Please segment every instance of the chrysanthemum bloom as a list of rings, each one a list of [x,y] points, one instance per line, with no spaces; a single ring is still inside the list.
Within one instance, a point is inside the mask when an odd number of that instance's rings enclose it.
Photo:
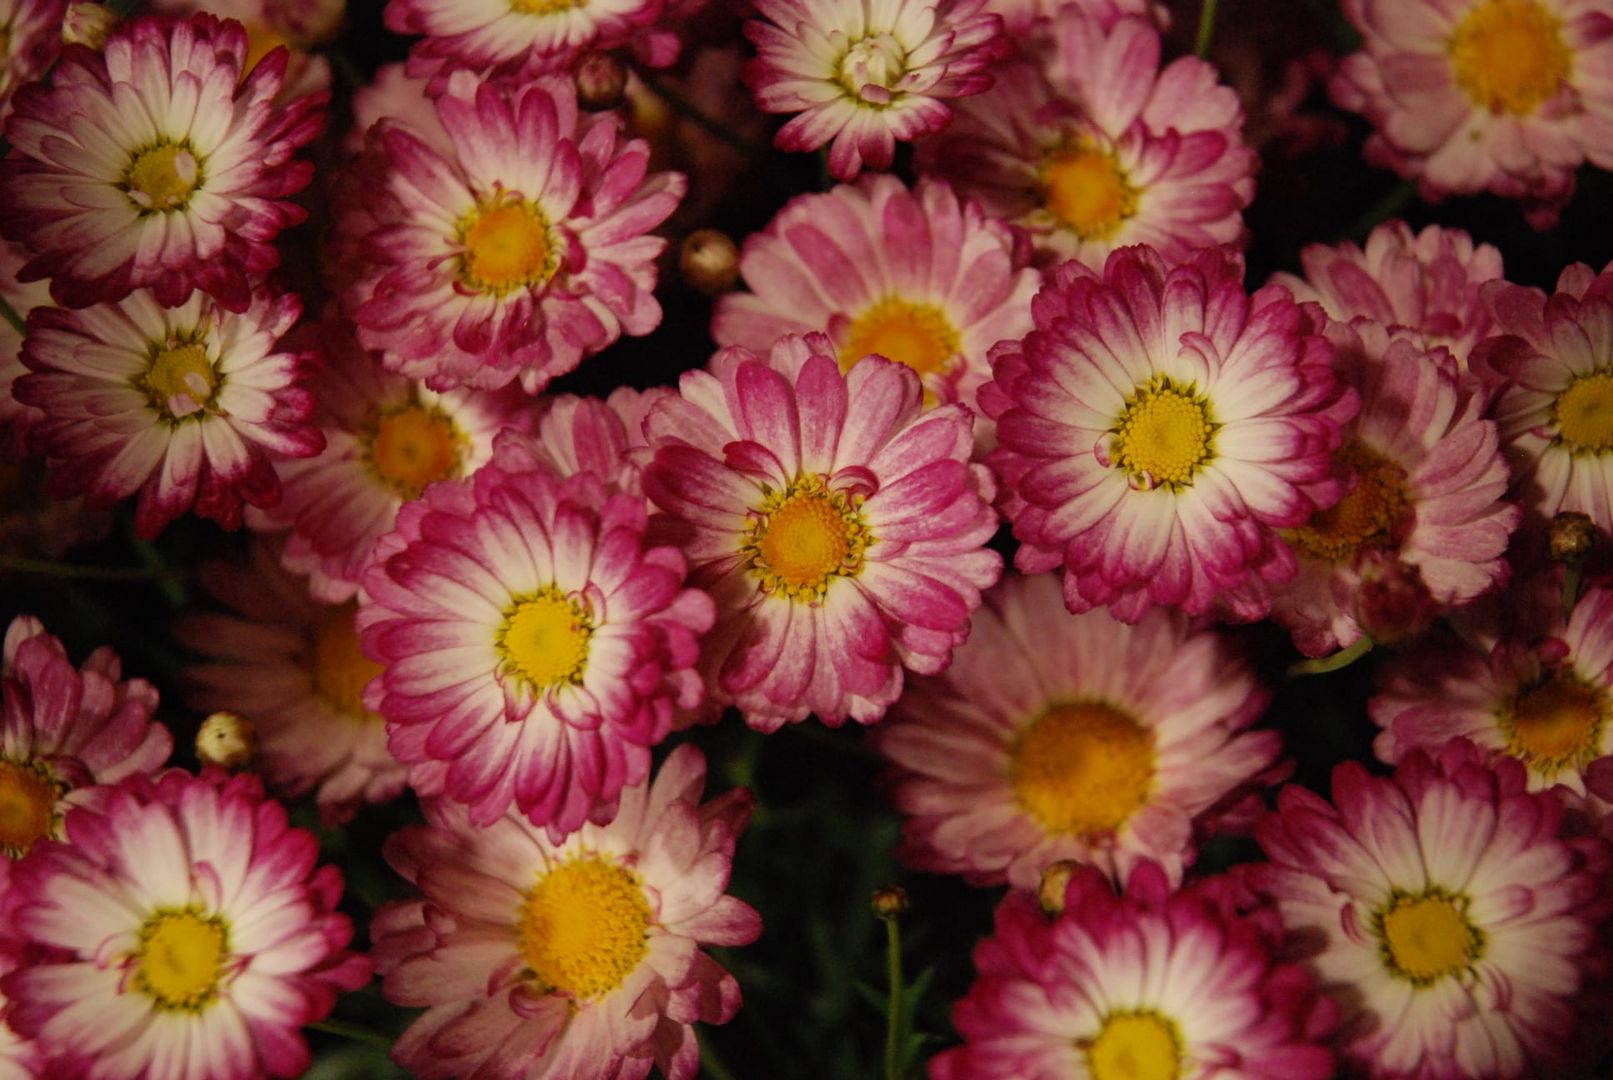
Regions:
[[[973,1080],[985,1077],[1067,1077],[1085,1080],[1234,1077],[1267,1080],[1324,1080],[1333,1075],[1334,1058],[1328,1044],[1338,1011],[1299,966],[1276,961],[1282,930],[1268,912],[1240,913],[1232,890],[1216,879],[1173,894],[1163,871],[1144,862],[1133,871],[1119,896],[1103,874],[1081,868],[1067,882],[1063,911],[1049,920],[1030,891],[1012,891],[996,909],[995,935],[978,943],[974,955],[979,978],[954,1008],[954,1022],[966,1042],[930,1059],[931,1080]]]
[[[393,528],[398,508],[435,481],[466,476],[491,458],[494,435],[507,427],[523,429],[530,425],[530,401],[514,390],[495,392],[458,390],[436,393],[413,380],[382,371],[377,356],[359,347],[345,324],[326,321],[305,338],[324,359],[306,386],[318,405],[311,422],[323,435],[325,449],[315,457],[275,461],[283,489],[278,505],[248,515],[250,526],[268,531],[290,529],[281,557],[289,570],[310,576],[306,587],[317,600],[338,604],[352,599],[378,538]]]
[[[562,480],[542,469],[513,473],[489,464],[463,483],[436,483],[400,511],[396,531],[383,538],[364,580],[358,623],[363,651],[387,667],[365,694],[366,705],[386,718],[393,755],[412,766],[411,783],[422,795],[442,794],[469,805],[473,822],[488,825],[514,804],[537,825],[547,826],[556,842],[588,821],[609,822],[623,788],[648,777],[651,749],[670,733],[674,708],[692,708],[701,700],[697,637],[713,624],[713,604],[699,590],[683,588],[686,560],[675,548],[645,546],[646,502],[640,495],[608,494],[602,481],[588,472]]]
[[[46,842],[13,868],[11,888],[4,898],[5,936],[34,950],[29,964],[0,979],[12,1007],[7,1019],[17,1032],[37,1040],[42,1053],[67,1058],[93,1076],[119,1080],[156,1076],[184,1080],[220,1077],[298,1076],[309,1066],[309,1051],[298,1029],[327,1016],[340,992],[356,989],[369,979],[370,961],[345,949],[353,935],[350,919],[334,910],[342,892],[341,874],[333,865],[316,869],[319,847],[313,834],[289,826],[285,808],[265,799],[257,777],[206,773],[200,778],[172,769],[156,780],[138,775],[108,792],[99,808],[77,807],[66,818],[67,843]],[[78,1075],[64,1064],[50,1076]]]
[[[384,120],[370,131],[369,142],[382,162],[383,189],[363,193],[375,205],[342,229],[367,228],[355,249],[368,264],[347,290],[345,302],[366,347],[382,350],[386,366],[442,390],[462,385],[491,390],[518,378],[530,394],[625,334],[645,335],[660,322],[654,261],[666,241],[647,234],[670,214],[685,189],[684,177],[669,172],[646,176],[647,145],[621,136],[619,120],[612,115],[578,116],[571,80],[543,79],[513,90],[482,83],[467,72],[456,72],[435,105],[455,152],[445,157],[402,124]]]
[[[1603,168],[1613,167],[1613,84],[1601,75],[1613,64],[1613,33],[1605,4],[1595,0],[1345,0],[1342,11],[1363,36],[1363,50],[1343,59],[1331,87],[1334,100],[1343,107],[1364,114],[1377,130],[1365,147],[1368,160],[1418,180],[1424,198],[1483,191],[1527,199],[1548,211],[1536,221],[1543,225],[1573,191],[1575,169],[1587,159]]]
[[[17,88],[43,77],[59,55],[62,44],[62,27],[68,0],[0,0],[0,128],[4,125],[11,112],[11,99]]]
[[[459,807],[440,801],[426,803],[428,826],[407,829],[389,839],[384,852],[395,869],[419,888],[423,899],[387,905],[371,922],[375,953],[386,997],[397,1004],[428,1009],[398,1040],[393,1057],[426,1080],[462,1076],[517,1076],[533,1080],[643,1080],[654,1065],[670,1080],[694,1080],[700,1063],[692,1022],[725,1023],[740,1006],[740,986],[700,947],[746,945],[760,934],[760,919],[750,906],[725,894],[736,840],[748,820],[752,800],[740,790],[701,804],[706,764],[698,750],[685,744],[669,755],[651,786],[646,779],[623,791],[619,814],[609,826],[587,826],[560,845],[513,813],[477,828]]]
[[[205,661],[185,667],[182,676],[187,704],[202,714],[226,709],[251,719],[259,740],[257,766],[272,792],[290,800],[313,791],[325,822],[345,822],[362,804],[387,802],[403,792],[408,768],[389,753],[383,720],[363,705],[363,688],[382,668],[360,652],[355,625],[356,603],[322,604],[310,598],[306,581],[283,570],[272,544],[260,542],[253,546],[250,565],[207,564],[200,571],[207,590],[234,613],[187,612],[174,625],[175,638]]]
[[[1574,999],[1588,972],[1606,960],[1596,931],[1606,912],[1607,842],[1595,837],[1565,835],[1563,803],[1553,792],[1527,793],[1524,766],[1509,759],[1487,768],[1482,750],[1456,738],[1432,759],[1419,749],[1404,756],[1393,777],[1372,777],[1356,762],[1341,763],[1333,773],[1334,806],[1301,787],[1286,787],[1258,834],[1271,862],[1253,867],[1253,881],[1273,898],[1312,972],[1345,1010],[1340,1047],[1353,1075],[1441,1080],[1569,1075],[1567,1059],[1575,1053]]]
[[[1034,36],[1029,56],[1002,67],[994,90],[959,106],[956,125],[916,148],[919,169],[951,178],[965,195],[980,199],[988,211],[1027,229],[1043,263],[1077,258],[1097,269],[1115,248],[1140,242],[1153,246],[1170,262],[1183,261],[1200,249],[1243,240],[1242,211],[1253,196],[1256,156],[1241,140],[1242,109],[1232,89],[1217,84],[1217,70],[1205,61],[1185,56],[1160,69],[1161,36],[1151,20],[1123,17],[1110,26],[1078,5],[1067,5]]]
[[[775,146],[788,151],[812,151],[830,142],[829,169],[837,179],[852,180],[865,165],[878,170],[891,166],[896,141],[913,141],[945,127],[951,120],[950,100],[982,92],[993,83],[988,69],[1011,48],[1002,31],[1002,17],[984,11],[984,0],[756,0],[757,19],[747,20],[743,30],[759,54],[743,70],[759,108],[764,112],[797,114],[775,135]]]
[[[62,819],[69,806],[85,801],[94,785],[106,785],[160,767],[173,747],[168,728],[150,720],[159,698],[156,689],[142,679],[121,680],[121,662],[109,648],[99,649],[75,670],[60,642],[31,617],[18,617],[11,622],[5,635],[0,676],[3,710],[0,731],[0,854],[17,859],[41,839],[59,836]]]
[[[1510,570],[1504,554],[1522,511],[1516,504],[1500,501],[1510,479],[1494,422],[1482,418],[1485,399],[1463,383],[1455,359],[1442,346],[1429,351],[1364,319],[1351,326],[1331,322],[1326,332],[1335,345],[1335,371],[1360,394],[1361,407],[1333,460],[1348,489],[1337,505],[1314,513],[1306,523],[1283,534],[1300,562],[1297,577],[1272,587],[1272,618],[1292,630],[1297,648],[1316,657],[1359,640],[1364,632],[1355,615],[1365,559],[1373,552],[1417,568],[1433,602],[1448,610],[1505,584]]]
[[[975,405],[975,391],[990,375],[986,352],[999,340],[1022,337],[1031,329],[1030,300],[1040,282],[1035,269],[1015,269],[1009,232],[972,202],[961,202],[945,181],[923,181],[911,192],[894,176],[866,175],[858,184],[792,199],[765,229],[747,239],[739,267],[750,293],[729,293],[718,301],[711,330],[719,345],[739,345],[761,356],[785,333],[827,332],[843,371],[870,353],[908,365],[920,375],[928,400]]]
[[[1282,744],[1277,732],[1246,730],[1262,711],[1267,698],[1242,660],[1212,631],[1193,632],[1179,613],[1153,609],[1133,628],[1100,611],[1073,615],[1065,609],[1056,576],[1006,578],[975,614],[969,638],[943,676],[913,679],[874,736],[880,751],[896,765],[889,779],[894,803],[905,815],[902,859],[923,870],[963,874],[972,882],[1035,889],[1046,866],[1061,859],[1093,864],[1122,882],[1140,859],[1157,860],[1175,883],[1192,859],[1199,816],[1251,781],[1276,760]]]
[[[346,8],[345,0],[173,0],[152,0],[151,11],[183,17],[202,10],[222,19],[240,20],[248,38],[244,70],[249,71],[275,48],[284,47],[289,51],[282,87],[276,100],[283,104],[307,94],[330,90],[332,75],[329,58],[312,51],[334,39],[340,31]]]
[[[278,265],[275,234],[307,217],[305,211],[287,198],[307,185],[313,167],[292,157],[321,127],[323,95],[306,96],[281,107],[272,104],[282,85],[287,54],[272,52],[247,73],[247,38],[240,24],[199,13],[186,21],[144,16],[121,24],[101,53],[69,45],[49,80],[19,90],[6,132],[12,151],[0,164],[0,234],[25,245],[35,255],[21,275],[28,280],[48,277],[57,302],[76,307],[120,299],[136,289],[150,288],[164,305],[180,305],[196,288],[211,294],[229,311],[244,312],[253,296],[250,278]]]
[[[44,1075],[43,1071],[46,1061],[33,1041],[17,1035],[4,1020],[7,1003],[4,995],[0,992],[0,1075],[17,1080],[27,1080]],[[0,938],[0,978],[27,962],[25,952]],[[0,898],[4,897],[10,886],[11,860],[0,857]]]
[[[611,490],[642,496],[642,472],[651,455],[643,430],[643,421],[656,402],[675,393],[670,388],[659,387],[644,391],[622,386],[603,399],[563,395],[543,399],[543,412],[531,437],[508,429],[495,440],[494,462],[509,472],[542,467],[562,478],[586,471],[605,481]]]
[[[1465,372],[1471,349],[1491,332],[1493,317],[1480,292],[1484,282],[1503,279],[1502,254],[1490,244],[1475,244],[1467,232],[1430,225],[1415,235],[1403,221],[1395,220],[1375,227],[1363,249],[1350,242],[1306,245],[1299,254],[1306,276],[1278,273],[1270,281],[1288,287],[1299,302],[1318,301],[1331,318],[1347,323],[1361,316],[1423,342],[1426,347],[1446,346]]]
[[[243,503],[270,507],[280,496],[280,484],[270,456],[309,457],[322,449],[323,436],[307,422],[315,401],[299,384],[308,359],[302,354],[275,351],[277,339],[294,324],[301,308],[296,296],[260,290],[244,313],[234,314],[200,293],[174,308],[161,307],[152,293],[143,289],[121,300],[82,310],[37,308],[31,313],[22,358],[31,372],[15,383],[17,399],[46,413],[32,436],[51,458],[59,494],[85,494],[90,505],[106,507],[138,491],[137,531],[149,538],[188,510],[233,529],[241,524]]]
[[[966,639],[970,614],[1001,573],[1000,556],[984,547],[995,530],[991,478],[983,466],[971,465],[971,414],[957,403],[924,410],[922,386],[911,368],[876,357],[864,358],[843,374],[828,337],[781,338],[765,362],[739,347],[722,350],[707,370],[684,373],[678,397],[664,399],[651,410],[644,427],[656,455],[644,475],[645,491],[663,513],[657,524],[691,558],[691,581],[713,594],[719,625],[703,644],[701,664],[717,701],[741,707],[750,726],[767,731],[815,713],[827,724],[876,721],[901,692],[904,669],[931,675],[947,666],[954,648]]]
[[[1526,505],[1544,521],[1565,510],[1586,513],[1602,531],[1613,529],[1613,340],[1613,266],[1596,276],[1587,265],[1575,264],[1564,270],[1549,300],[1540,290],[1500,283],[1487,287],[1486,296],[1496,313],[1496,335],[1475,348],[1471,366],[1500,394],[1492,411],[1512,463],[1515,485]]]
[[[1037,328],[1021,343],[1004,343],[992,351],[994,379],[980,390],[981,408],[998,422],[999,447],[987,458],[1005,487],[1003,506],[1021,543],[1015,563],[1025,573],[1065,566],[1065,601],[1073,612],[1107,604],[1122,621],[1135,622],[1151,604],[1177,605],[1196,615],[1222,599],[1232,618],[1255,619],[1267,613],[1259,590],[1230,593],[1251,579],[1285,580],[1297,565],[1276,531],[1301,525],[1340,496],[1330,459],[1357,404],[1354,392],[1338,383],[1330,365],[1332,348],[1281,286],[1244,294],[1239,267],[1221,252],[1206,252],[1173,269],[1151,248],[1137,247],[1114,252],[1100,277],[1080,263],[1066,263],[1032,304]]]

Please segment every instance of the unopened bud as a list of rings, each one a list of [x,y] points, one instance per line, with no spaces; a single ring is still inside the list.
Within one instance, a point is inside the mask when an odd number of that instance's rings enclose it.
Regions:
[[[1596,543],[1597,531],[1593,521],[1587,514],[1576,512],[1561,512],[1554,517],[1549,527],[1548,538],[1548,548],[1551,559],[1557,563],[1574,564],[1582,562],[1590,553]]]
[[[101,51],[119,21],[118,13],[106,4],[76,0],[68,6],[63,23],[62,36],[64,44],[80,44],[97,51]]]
[[[887,921],[893,921],[906,914],[910,905],[907,893],[902,887],[890,886],[875,891],[872,900],[873,911],[878,918]]]
[[[222,711],[213,713],[206,718],[198,731],[195,742],[198,759],[205,765],[216,765],[233,772],[247,768],[255,756],[259,745],[254,724],[237,714]]]
[[[1044,911],[1050,915],[1056,915],[1064,912],[1068,885],[1079,864],[1069,860],[1060,860],[1049,865],[1043,870],[1038,890],[1039,901]]]
[[[1354,615],[1359,626],[1375,643],[1392,646],[1425,633],[1442,611],[1431,594],[1418,567],[1378,553],[1363,563],[1360,580],[1355,593]]]
[[[733,288],[739,278],[739,251],[733,240],[723,232],[713,229],[702,229],[689,234],[682,243],[680,254],[680,270],[685,281],[704,294],[716,296]]]
[[[627,70],[624,64],[609,52],[595,52],[587,55],[578,64],[575,75],[575,80],[579,103],[582,108],[592,111],[603,111],[615,108],[622,103],[627,85]]]

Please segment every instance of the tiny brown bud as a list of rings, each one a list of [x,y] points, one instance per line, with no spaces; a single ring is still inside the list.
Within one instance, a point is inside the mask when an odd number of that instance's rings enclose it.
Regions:
[[[117,12],[106,4],[76,0],[69,4],[63,21],[62,36],[64,44],[81,44],[98,51],[104,48],[106,41],[120,21]]]
[[[575,75],[579,104],[585,109],[592,111],[603,111],[615,108],[622,103],[627,84],[627,69],[619,59],[607,52],[595,52],[587,55],[578,64]]]
[[[1440,613],[1440,606],[1431,595],[1418,567],[1393,558],[1374,555],[1364,561],[1355,595],[1354,615],[1363,632],[1377,644],[1394,645],[1420,635],[1428,630]]]
[[[213,713],[206,718],[198,731],[195,744],[198,757],[203,765],[216,765],[233,772],[249,767],[257,752],[258,740],[254,724],[237,714],[222,711]]]
[[[882,920],[891,921],[899,918],[907,913],[910,905],[906,891],[898,886],[890,886],[874,891],[872,905],[875,915]]]
[[[1038,891],[1039,900],[1044,911],[1050,915],[1056,915],[1063,912],[1068,884],[1079,864],[1069,860],[1060,860],[1049,865],[1043,870]]]
[[[1587,514],[1576,512],[1561,512],[1554,517],[1549,527],[1548,546],[1551,560],[1561,563],[1580,563],[1587,557],[1596,543],[1597,531],[1594,522]]]
[[[718,295],[733,288],[739,278],[739,251],[733,240],[723,232],[713,229],[702,229],[689,234],[683,241],[680,252],[680,270],[684,278],[691,286],[708,295]]]

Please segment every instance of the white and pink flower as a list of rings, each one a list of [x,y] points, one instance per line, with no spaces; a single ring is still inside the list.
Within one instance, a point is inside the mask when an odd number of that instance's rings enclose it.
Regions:
[[[0,0],[0,129],[11,113],[11,98],[18,88],[43,77],[55,62],[61,50],[63,23],[68,6],[67,0]]]

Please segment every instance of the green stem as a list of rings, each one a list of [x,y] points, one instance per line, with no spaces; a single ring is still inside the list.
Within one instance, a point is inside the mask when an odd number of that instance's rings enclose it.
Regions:
[[[1290,679],[1294,678],[1331,672],[1343,669],[1363,656],[1374,646],[1370,637],[1364,635],[1355,642],[1327,656],[1299,662],[1289,668],[1287,674]]]
[[[4,571],[77,580],[136,582],[174,580],[186,577],[187,571],[159,566],[133,567],[103,567],[79,565],[0,554],[0,571]]]
[[[1565,566],[1562,584],[1562,606],[1564,623],[1570,618],[1579,598],[1582,578],[1580,566],[1571,563]]]
[[[1416,199],[1418,190],[1416,182],[1409,180],[1401,180],[1357,217],[1347,230],[1344,236],[1357,241],[1364,241],[1374,227],[1390,219],[1399,216]]]
[[[7,323],[20,335],[25,334],[25,321],[3,296],[0,296],[0,317]]]
[[[900,938],[900,920],[897,916],[885,919],[887,934],[887,963],[889,986],[889,998],[887,1018],[887,1035],[885,1057],[885,1080],[902,1080],[902,1018],[904,1013],[903,994],[903,981]]]
[[[737,1080],[737,1076],[722,1060],[715,1050],[709,1038],[704,1032],[697,1029],[697,1035],[701,1056],[701,1072],[714,1080]]]
[[[1197,32],[1195,55],[1201,59],[1207,59],[1213,38],[1217,14],[1218,0],[1203,0]]]
[[[358,1042],[390,1048],[395,1041],[392,1037],[360,1025],[339,1020],[328,1019],[306,1025],[309,1029],[346,1038]]]

